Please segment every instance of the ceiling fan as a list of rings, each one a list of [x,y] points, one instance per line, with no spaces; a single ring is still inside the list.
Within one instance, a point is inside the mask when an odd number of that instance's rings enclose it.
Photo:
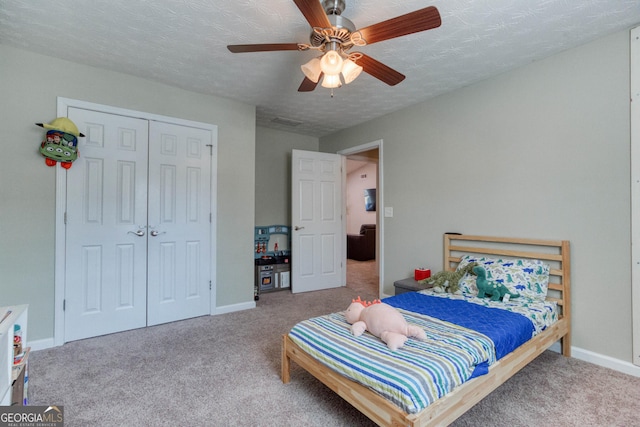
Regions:
[[[293,0],[312,28],[309,44],[297,43],[227,45],[228,49],[234,53],[296,50],[300,51],[315,50],[322,52],[320,56],[312,59],[301,67],[305,77],[298,89],[301,92],[313,91],[322,77],[322,86],[333,89],[341,86],[343,81],[347,84],[353,81],[363,71],[391,86],[398,84],[405,79],[404,75],[361,52],[350,52],[354,46],[359,47],[439,27],[442,23],[437,7],[431,6],[357,30],[354,23],[340,15],[345,7],[345,0]]]

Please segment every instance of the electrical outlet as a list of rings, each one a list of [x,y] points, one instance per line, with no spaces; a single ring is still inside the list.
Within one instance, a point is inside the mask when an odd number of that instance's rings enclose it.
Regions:
[[[384,210],[384,216],[387,217],[393,217],[393,207],[385,207]]]

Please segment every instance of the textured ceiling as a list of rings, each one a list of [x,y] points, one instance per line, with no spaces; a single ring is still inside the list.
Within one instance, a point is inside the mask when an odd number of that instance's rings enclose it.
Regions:
[[[352,83],[335,90],[333,99],[330,90],[318,86],[314,92],[300,93],[296,91],[304,76],[299,68],[316,53],[291,51],[232,54],[225,47],[229,44],[264,43],[309,43],[310,27],[292,0],[1,0],[0,5],[0,43],[76,62],[142,77],[193,91],[234,99],[257,106],[257,125],[319,137],[392,112],[614,32],[630,28],[640,22],[640,0],[347,0],[343,15],[360,28],[431,5],[438,7],[442,18],[442,27],[363,47],[359,50],[407,76],[398,86],[391,87],[364,73]],[[276,117],[303,122],[295,127],[272,123]]]

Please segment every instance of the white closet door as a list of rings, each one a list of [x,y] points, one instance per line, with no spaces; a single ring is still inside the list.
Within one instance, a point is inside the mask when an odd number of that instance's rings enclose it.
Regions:
[[[69,341],[203,315],[210,313],[211,247],[211,158],[212,131],[69,107],[68,116],[86,136],[79,139],[80,156],[67,173],[65,296],[65,341]]]
[[[211,169],[211,157],[212,131],[159,122],[150,122],[149,165],[149,200],[148,277],[148,326],[210,313],[210,283],[211,225],[210,221]]]
[[[67,208],[66,227],[65,342],[145,326],[146,322],[146,257],[148,121],[81,109],[69,108],[68,116],[86,136],[79,139],[79,156],[67,173]]]

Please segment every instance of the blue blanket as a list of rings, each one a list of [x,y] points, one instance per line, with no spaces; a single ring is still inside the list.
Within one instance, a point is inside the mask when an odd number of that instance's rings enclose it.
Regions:
[[[520,314],[496,308],[491,308],[475,304],[462,300],[454,300],[421,294],[416,292],[410,292],[383,299],[383,301],[392,306],[426,315],[470,329],[477,331],[489,337],[494,343],[498,360],[511,352],[531,338],[534,330],[534,325],[529,319]],[[489,367],[485,365],[477,367],[473,376],[481,375],[487,372]]]

